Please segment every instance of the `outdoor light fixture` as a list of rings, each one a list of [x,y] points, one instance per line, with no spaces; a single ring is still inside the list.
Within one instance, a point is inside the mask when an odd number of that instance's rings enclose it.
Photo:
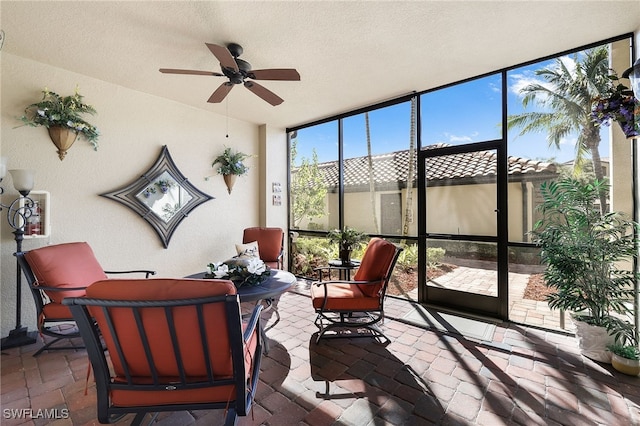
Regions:
[[[24,238],[24,232],[27,219],[33,214],[34,201],[28,197],[29,192],[33,189],[34,181],[34,172],[30,170],[10,170],[13,181],[14,187],[22,195],[6,206],[0,202],[0,209],[7,209],[7,219],[10,227],[14,230],[13,234],[16,242],[16,252],[22,251],[22,242]],[[1,338],[1,350],[36,343],[35,332],[29,332],[27,327],[22,326],[21,321],[21,300],[22,292],[21,285],[22,271],[16,259],[16,325],[14,329],[10,331],[7,337]],[[0,183],[5,178],[7,169],[7,157],[0,157]],[[0,195],[4,194],[4,188],[0,187]]]
[[[632,90],[636,99],[640,100],[640,59],[638,59],[633,66],[623,72],[622,75],[623,78],[628,78],[630,81]]]

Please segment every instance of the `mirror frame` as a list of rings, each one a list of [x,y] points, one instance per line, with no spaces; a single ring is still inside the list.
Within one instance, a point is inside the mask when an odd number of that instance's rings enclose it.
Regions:
[[[187,178],[181,173],[173,161],[166,145],[164,145],[155,163],[139,178],[128,185],[106,193],[98,194],[101,196],[118,202],[130,208],[148,222],[157,233],[166,249],[173,234],[180,222],[194,209],[203,203],[213,199],[213,197],[199,190],[189,182]],[[162,219],[137,197],[145,188],[152,184],[163,172],[168,172],[187,194],[192,198],[186,203],[166,222]]]

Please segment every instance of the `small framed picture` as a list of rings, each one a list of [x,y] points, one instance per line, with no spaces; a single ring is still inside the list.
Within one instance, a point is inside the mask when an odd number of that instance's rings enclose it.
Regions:
[[[281,206],[282,202],[282,200],[281,195],[273,195],[272,200],[272,204],[275,206]]]
[[[272,185],[272,192],[275,193],[281,193],[282,191],[282,187],[280,182],[273,182]]]

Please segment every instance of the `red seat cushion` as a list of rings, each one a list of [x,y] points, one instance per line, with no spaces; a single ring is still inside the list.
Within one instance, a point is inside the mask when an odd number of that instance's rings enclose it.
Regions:
[[[349,311],[361,311],[376,310],[380,308],[380,297],[371,297],[361,291],[360,286],[354,284],[340,283],[326,284],[327,292],[327,301],[324,310]],[[323,306],[325,297],[325,285],[311,285],[311,295],[313,307],[320,310]]]
[[[97,282],[87,289],[87,297],[99,299],[124,300],[170,300],[236,294],[236,286],[229,280],[192,280],[186,279],[116,280],[112,279]],[[169,404],[174,403],[224,401],[235,398],[235,387],[230,385],[212,389],[186,390],[169,392],[114,390],[111,396],[115,405],[124,406]],[[172,344],[163,310],[150,308],[142,311],[143,325],[148,334],[150,347],[161,382],[172,382],[179,374],[173,350],[168,350]],[[192,346],[200,342],[198,321],[195,308],[188,306],[173,309],[177,332],[178,344],[187,375],[194,380],[205,377],[207,372],[202,348]],[[150,374],[142,345],[131,310],[124,308],[111,308],[114,327],[119,337],[129,371],[136,381],[144,383],[149,381]],[[227,331],[227,322],[224,304],[205,305],[203,312],[208,338],[209,350],[214,366],[214,377],[232,377],[231,351]],[[107,330],[104,316],[99,308],[89,308],[103,332],[103,336],[110,353],[115,354],[115,343]],[[248,377],[254,359],[257,342],[255,332],[245,347],[245,363]],[[118,357],[111,356],[116,380],[124,382],[124,370]]]
[[[50,287],[66,288],[79,287],[86,287],[99,280],[107,279],[107,277],[89,245],[85,241],[46,246],[26,252],[25,257],[35,276],[39,285]],[[60,303],[66,297],[80,297],[84,295],[84,290],[71,290],[67,291],[44,291],[54,303]]]
[[[249,243],[257,240],[260,257],[269,267],[277,268],[278,257],[282,251],[283,231],[281,228],[273,227],[254,227],[250,228],[245,228],[243,235],[243,243]]]
[[[354,281],[372,281],[379,280],[379,284],[359,285],[361,291],[370,297],[378,297],[383,284],[385,276],[389,269],[396,253],[396,248],[394,244],[380,238],[372,238],[368,244],[364,254],[359,268],[354,277]]]

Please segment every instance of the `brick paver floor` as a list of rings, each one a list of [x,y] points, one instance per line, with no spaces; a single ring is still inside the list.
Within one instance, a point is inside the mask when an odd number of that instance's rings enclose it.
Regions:
[[[611,366],[594,362],[581,356],[573,336],[510,324],[499,324],[492,342],[477,342],[460,337],[414,327],[388,318],[382,328],[392,342],[383,344],[369,338],[327,340],[315,345],[314,315],[305,288],[302,284],[297,290],[283,294],[278,304],[281,320],[267,331],[271,351],[263,359],[259,387],[252,415],[240,419],[239,424],[280,426],[293,425],[513,425],[640,425],[640,378],[626,376],[612,370]],[[31,357],[40,344],[4,351],[1,358],[1,377],[2,425],[89,425],[96,424],[95,387],[90,381],[85,395],[87,359],[84,351],[48,351],[36,358]],[[222,413],[218,411],[163,413],[158,418],[157,425],[221,425]],[[406,302],[388,298],[387,311],[390,317],[401,318],[411,306]],[[18,418],[18,413],[32,415],[46,409],[65,417],[55,421]],[[267,312],[264,319],[274,324],[273,312]],[[133,416],[128,416],[117,424],[128,424]]]

